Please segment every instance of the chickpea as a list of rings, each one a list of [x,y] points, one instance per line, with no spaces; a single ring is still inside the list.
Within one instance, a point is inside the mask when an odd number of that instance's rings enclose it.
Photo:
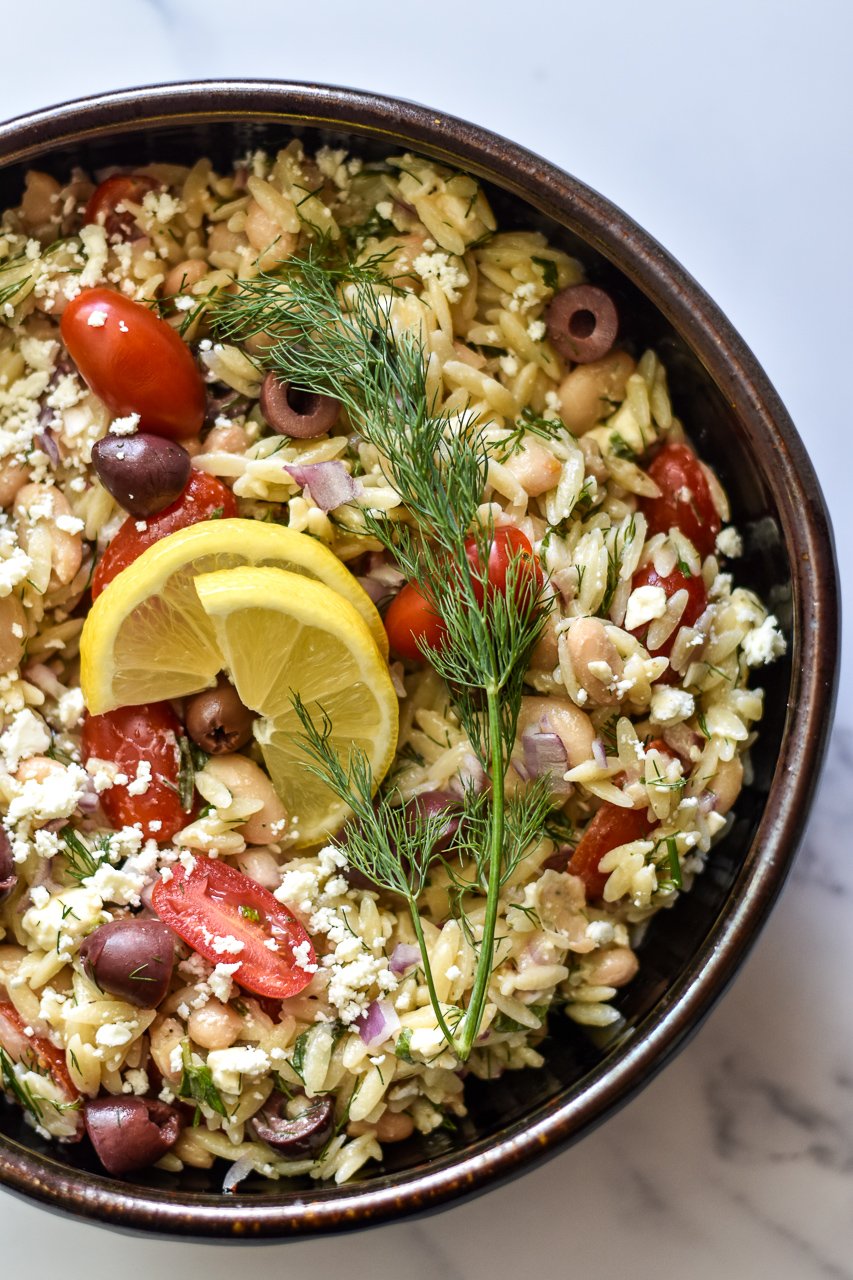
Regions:
[[[568,697],[522,697],[518,724],[520,734],[528,727],[542,728],[543,732],[552,732],[558,736],[565,747],[569,768],[574,768],[592,756],[592,744],[595,735],[592,723],[588,715],[574,704]]]
[[[261,802],[261,808],[249,817],[238,830],[248,844],[261,845],[269,844],[280,838],[286,829],[287,814],[269,778],[257,764],[245,755],[233,754],[212,757],[205,768],[209,774],[228,788],[235,800],[256,800]]]
[[[729,761],[720,763],[710,786],[716,797],[715,811],[720,814],[727,814],[732,807],[741,791],[743,783],[743,765],[739,757],[735,756]]]
[[[209,270],[208,264],[202,259],[186,259],[179,263],[168,272],[162,284],[162,294],[167,297],[187,292],[207,274]]]
[[[5,509],[12,503],[20,490],[30,479],[30,469],[13,459],[6,459],[2,464],[0,471],[0,509]]]
[[[42,784],[52,777],[57,779],[65,773],[65,767],[61,762],[53,760],[45,756],[36,755],[29,757],[21,762],[15,774],[16,781],[20,784],[31,782]]]
[[[25,612],[20,600],[14,594],[0,598],[0,673],[5,673],[18,667],[23,657],[27,633]]]
[[[612,705],[619,701],[618,694],[609,687],[612,682],[620,680],[623,670],[623,662],[600,620],[593,618],[582,618],[573,624],[566,634],[566,642],[575,678],[593,702],[599,705]],[[600,669],[590,670],[590,665],[604,662],[611,675]]]
[[[201,454],[220,452],[238,454],[244,453],[249,444],[248,436],[244,428],[235,422],[227,426],[214,426],[208,434],[203,443]]]
[[[505,464],[506,468],[515,478],[530,497],[535,497],[547,492],[556,486],[560,478],[562,468],[559,460],[545,446],[535,439],[527,439],[521,448],[510,456]]]
[[[291,256],[296,246],[298,237],[295,233],[284,231],[276,220],[263,210],[259,203],[253,199],[249,204],[246,218],[245,233],[252,248],[261,254],[259,265],[262,269],[284,260]]]
[[[231,1047],[238,1038],[242,1029],[242,1019],[235,1010],[215,999],[211,999],[201,1008],[192,1012],[187,1025],[189,1036],[196,1044],[207,1049],[223,1049]]]
[[[577,365],[561,384],[558,392],[561,404],[561,417],[570,430],[576,434],[581,434],[589,430],[610,412],[613,402],[624,400],[627,380],[636,367],[635,362],[626,352],[614,351],[598,360]]]
[[[31,529],[38,520],[43,519],[51,524],[51,587],[66,586],[72,581],[81,567],[83,550],[81,533],[72,533],[56,526],[57,519],[71,516],[70,507],[63,493],[55,487],[37,483],[24,484],[15,497],[13,509],[19,530],[19,540],[26,550]]]
[[[588,975],[588,980],[591,984],[615,987],[626,985],[637,973],[639,966],[638,958],[628,946],[613,946],[602,953],[600,958],[596,959]]]

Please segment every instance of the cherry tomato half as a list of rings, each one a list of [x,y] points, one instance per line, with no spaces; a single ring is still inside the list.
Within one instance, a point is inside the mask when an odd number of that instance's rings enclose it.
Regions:
[[[142,522],[130,517],[123,523],[105,551],[94,572],[91,589],[94,600],[115,576],[132,562],[149,546],[175,531],[212,518],[230,518],[237,515],[237,505],[231,490],[220,481],[194,468],[184,493],[174,503]],[[145,529],[136,526],[144,523]]]
[[[677,568],[664,578],[658,574],[653,565],[649,564],[638,571],[632,579],[632,587],[657,586],[663,589],[668,599],[681,589],[687,590],[688,600],[678,625],[660,647],[648,650],[651,656],[670,656],[680,626],[692,626],[704,611],[707,605],[707,595],[702,577],[686,575]],[[643,626],[633,629],[632,633],[643,642],[651,624],[643,624]]]
[[[104,791],[100,798],[103,811],[115,829],[139,823],[145,836],[165,843],[191,820],[191,815],[183,809],[178,793],[180,762],[178,743],[182,730],[180,722],[167,702],[120,708],[102,715],[86,715],[82,735],[83,761],[95,758],[115,763],[131,784],[137,779],[139,765],[145,761],[151,766],[151,778],[143,794],[131,795],[127,785],[116,785]]]
[[[646,808],[639,810],[623,808],[605,801],[591,819],[573,852],[566,871],[581,878],[585,884],[588,898],[598,898],[602,896],[609,874],[598,871],[599,863],[606,853],[622,844],[644,838],[651,831],[654,824],[649,821]]]
[[[212,963],[240,963],[233,977],[240,986],[259,995],[280,999],[297,995],[308,985],[316,969],[316,956],[309,936],[297,918],[267,890],[228,864],[198,855],[189,874],[183,866],[174,866],[172,878],[156,884],[151,900],[155,911],[188,945]]]
[[[157,189],[160,184],[154,179],[144,174],[116,174],[106,179],[96,187],[87,204],[83,223],[104,225],[108,236],[120,235],[124,238],[132,237],[135,231],[139,234],[133,215],[129,210],[120,207],[125,201],[140,205],[143,198],[149,191]]]
[[[65,1053],[44,1037],[36,1035],[27,1035],[25,1029],[26,1023],[12,1004],[8,1002],[0,1002],[0,1045],[13,1062],[22,1063],[41,1074],[47,1074],[59,1088],[71,1105],[78,1103],[81,1095],[72,1080],[67,1068]],[[78,1132],[82,1134],[82,1111],[78,1113],[79,1119]]]
[[[84,381],[115,415],[124,416],[137,413],[141,430],[178,440],[197,435],[205,418],[205,385],[191,352],[175,330],[150,309],[111,289],[94,288],[83,291],[66,306],[60,322],[61,336]]]
[[[497,529],[490,545],[488,559],[488,581],[490,589],[504,593],[507,587],[507,580],[510,564],[515,562],[515,594],[517,602],[522,606],[531,589],[535,594],[540,590],[543,582],[542,572],[529,540],[522,531],[514,527]],[[473,568],[479,571],[480,562],[476,540],[472,538],[466,541],[466,553]],[[474,586],[478,599],[482,598],[481,585],[475,580]]]
[[[413,584],[407,584],[397,595],[386,612],[385,623],[391,649],[400,658],[418,660],[424,658],[417,642],[420,638],[433,647],[440,648],[445,635],[444,624],[423,595]],[[530,590],[537,594],[543,582],[542,572],[529,540],[518,528],[511,527],[497,530],[489,548],[488,565],[488,584],[493,591],[506,592],[509,565],[515,561],[515,594],[520,606]],[[476,540],[470,537],[465,544],[466,555],[472,567],[479,572],[480,559]],[[483,595],[482,584],[474,578],[475,597],[482,603]]]
[[[641,499],[640,510],[645,514],[648,524],[647,538],[676,527],[692,542],[701,556],[705,557],[714,551],[716,537],[721,528],[721,521],[713,502],[709,484],[702,466],[692,449],[681,443],[672,443],[664,446],[648,468],[648,473],[661,490],[661,497]]]
[[[412,583],[403,587],[393,599],[385,615],[384,622],[391,650],[399,658],[422,662],[424,657],[418,643],[421,639],[432,647],[440,648],[446,633],[445,625],[418,589]]]

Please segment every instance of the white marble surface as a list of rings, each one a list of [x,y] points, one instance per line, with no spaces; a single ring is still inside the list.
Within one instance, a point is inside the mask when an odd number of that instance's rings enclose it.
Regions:
[[[562,164],[621,204],[675,253],[720,303],[764,363],[795,418],[820,475],[835,522],[843,581],[853,583],[849,382],[853,264],[850,243],[853,9],[848,0],[612,0],[586,3],[435,0],[412,7],[395,0],[327,0],[323,6],[274,0],[43,0],[36,6],[6,2],[0,118],[96,90],[162,80],[235,74],[315,80],[374,88],[428,102],[503,132]],[[549,1273],[658,1280],[665,1277],[801,1280],[853,1277],[853,1031],[848,976],[853,966],[853,866],[849,854],[853,776],[853,664],[848,644],[836,733],[808,839],[784,898],[734,987],[687,1050],[631,1105],[580,1145],[517,1183],[432,1219],[350,1238],[267,1247],[250,1254],[255,1276],[333,1276],[489,1280]],[[0,1193],[4,1270],[79,1277],[173,1275],[222,1280],[244,1263],[232,1249],[131,1240],[58,1219]]]

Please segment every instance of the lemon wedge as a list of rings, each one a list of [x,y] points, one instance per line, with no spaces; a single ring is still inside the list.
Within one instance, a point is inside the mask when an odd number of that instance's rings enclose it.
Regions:
[[[302,745],[302,725],[292,704],[297,692],[319,726],[323,710],[331,720],[330,744],[345,763],[352,744],[364,750],[377,785],[387,772],[395,754],[398,726],[398,703],[388,669],[362,616],[353,605],[323,584],[281,569],[242,567],[199,575],[194,583],[203,612],[212,625],[218,652],[243,703],[259,715],[254,731],[272,781],[288,813],[290,834],[297,846],[313,845],[340,826],[349,810],[309,769]]]
[[[271,566],[323,584],[355,610],[380,654],[387,659],[387,638],[377,609],[353,576],[329,549],[311,536],[255,520],[238,518],[200,522],[171,534],[151,546],[113,580],[96,599],[86,619],[81,637],[81,684],[86,705],[93,715],[124,706],[179,697],[213,686],[222,662],[211,623],[200,603],[195,587],[197,575],[245,566]]]

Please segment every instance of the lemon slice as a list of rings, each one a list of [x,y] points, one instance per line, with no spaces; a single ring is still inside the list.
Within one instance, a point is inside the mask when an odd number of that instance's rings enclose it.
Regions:
[[[113,579],[95,601],[87,617],[81,637],[81,684],[88,711],[97,715],[118,707],[183,696],[214,685],[221,663],[211,624],[199,603],[194,584],[197,575],[247,565],[268,565],[318,580],[349,602],[363,621],[380,653],[387,658],[387,640],[380,616],[366,592],[331,551],[314,538],[281,526],[237,518],[200,522],[172,534],[155,543]]]
[[[302,725],[293,706],[293,694],[298,693],[319,727],[323,711],[331,721],[330,743],[345,764],[351,744],[364,750],[377,785],[393,762],[398,728],[398,703],[388,669],[365,622],[353,605],[320,583],[282,569],[243,567],[200,575],[194,582],[202,608],[213,627],[218,650],[243,703],[259,714],[254,730],[271,779],[288,813],[291,833],[299,846],[314,844],[341,825],[349,810],[307,767],[307,757],[301,745]]]

